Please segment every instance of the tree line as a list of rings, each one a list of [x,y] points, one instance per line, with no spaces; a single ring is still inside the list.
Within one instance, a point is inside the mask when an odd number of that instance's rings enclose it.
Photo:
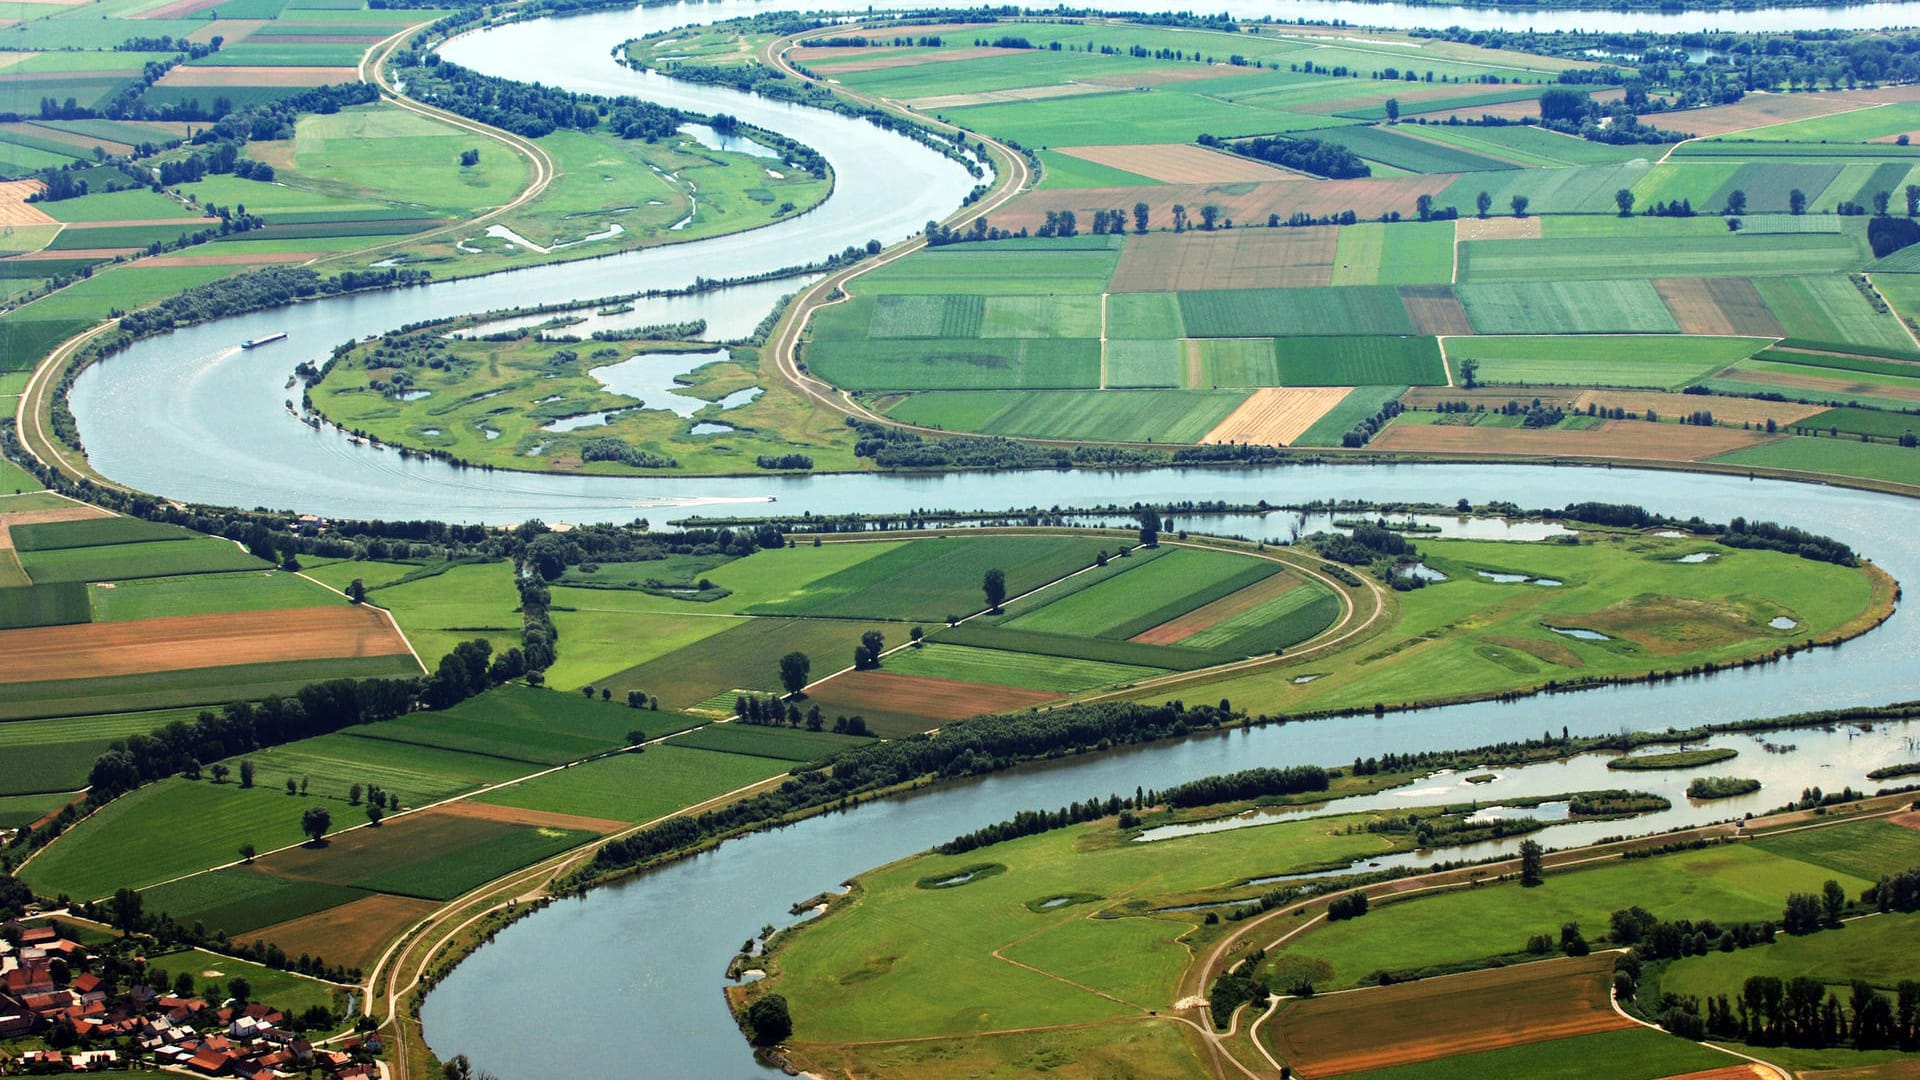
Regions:
[[[1227,141],[1203,132],[1196,140],[1200,145],[1225,149],[1239,155],[1331,179],[1352,179],[1370,177],[1372,168],[1362,159],[1342,144],[1306,137],[1257,137],[1252,139]]]

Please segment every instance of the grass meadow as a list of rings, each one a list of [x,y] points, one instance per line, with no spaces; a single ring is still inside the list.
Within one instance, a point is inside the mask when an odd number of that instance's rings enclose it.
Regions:
[[[1601,335],[1552,337],[1522,335],[1499,337],[1455,337],[1445,340],[1445,350],[1455,369],[1466,359],[1478,362],[1477,380],[1489,384],[1510,383],[1537,385],[1604,386],[1676,389],[1743,359],[1769,344],[1766,339],[1729,337]]]
[[[935,643],[904,652],[889,658],[886,667],[892,673],[1068,693],[1162,675],[1163,669],[1083,659],[1075,659]]]
[[[966,615],[985,609],[982,581],[988,569],[1003,570],[1008,596],[1015,596],[1094,564],[1096,553],[1112,548],[1114,541],[1092,535],[1025,535],[945,536],[886,552],[812,584],[801,598],[757,605],[754,614],[938,622],[952,615]]]
[[[1695,1043],[1647,1028],[1628,1029],[1547,1041],[1391,1068],[1348,1074],[1354,1080],[1472,1080],[1479,1077],[1523,1074],[1533,1080],[1654,1080],[1679,1074],[1724,1068],[1738,1059]]]
[[[485,794],[479,801],[496,805],[637,823],[649,821],[679,809],[790,771],[795,760],[676,746],[670,743],[635,753],[616,755]]]

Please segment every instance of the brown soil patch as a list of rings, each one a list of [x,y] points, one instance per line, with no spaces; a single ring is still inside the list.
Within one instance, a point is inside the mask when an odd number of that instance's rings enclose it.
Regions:
[[[410,651],[382,613],[343,605],[318,608],[166,617],[127,621],[0,631],[0,683],[100,677],[296,660],[397,655]]]
[[[900,103],[912,109],[936,112],[940,110],[988,104],[1012,103],[1070,97],[1112,93],[1111,88],[1078,82],[1070,82],[1043,86],[931,96],[904,100]]]
[[[1825,411],[1825,407],[1733,397],[1691,395],[1653,391],[1596,390],[1583,391],[1574,401],[1574,410],[1585,411],[1589,405],[1607,408],[1619,407],[1643,415],[1650,409],[1662,416],[1678,416],[1700,409],[1712,412],[1716,421],[1723,424],[1751,423],[1763,427],[1769,418],[1782,425],[1794,423],[1809,416]]]
[[[1205,378],[1203,357],[1200,342],[1195,339],[1184,339],[1182,343],[1183,348],[1185,379],[1183,385],[1190,388],[1203,387]]]
[[[291,957],[304,953],[347,967],[370,968],[388,942],[439,907],[435,902],[383,894],[377,894],[294,920],[268,926],[238,937],[248,941],[261,940],[277,945]]]
[[[1201,439],[1201,443],[1246,443],[1262,445],[1289,445],[1347,396],[1351,387],[1304,387],[1300,388],[1262,388],[1254,390],[1246,400]]]
[[[1473,217],[1464,217],[1456,220],[1456,242],[1479,240],[1539,239],[1543,236],[1542,220],[1537,214],[1526,218],[1504,217],[1491,217],[1484,219]]]
[[[11,225],[31,225],[54,224],[56,220],[25,200],[30,196],[43,191],[43,186],[39,180],[20,180],[0,182],[0,226]]]
[[[183,65],[171,69],[155,84],[164,86],[213,87],[257,86],[278,87],[304,87],[358,81],[357,69],[350,67],[287,66],[283,67],[249,66],[212,66],[192,67]]]
[[[1296,178],[1301,175],[1239,155],[1225,153],[1190,144],[1150,144],[1137,146],[1090,146],[1059,148],[1059,152],[1168,183],[1195,184],[1244,181],[1259,182]]]
[[[140,264],[145,267],[236,266],[301,263],[320,257],[323,252],[295,252],[263,253],[164,256],[152,258]]]
[[[1660,127],[1689,132],[1701,138],[1855,110],[1892,100],[1883,90],[1815,93],[1750,93],[1734,104],[1660,114]]]
[[[1771,337],[1783,337],[1785,332],[1750,280],[1745,278],[1707,278],[1653,279],[1655,289],[1685,334],[1694,334]]]
[[[1610,1007],[1610,982],[1615,957],[1603,955],[1547,961],[1309,999],[1289,1005],[1262,1032],[1279,1055],[1307,1076],[1317,1077],[1373,1070],[1636,1026]],[[1394,1017],[1392,1038],[1382,1038],[1379,1018]]]
[[[1920,1080],[1920,1061],[1908,1060],[1890,1062],[1878,1065],[1836,1070],[1802,1071],[1798,1074],[1804,1080]]]
[[[1784,391],[1796,390],[1804,393],[1830,395],[1839,400],[1846,400],[1866,396],[1876,396],[1906,401],[1920,401],[1920,388],[1858,382],[1848,379],[1767,371],[1738,369],[1731,374],[1742,381],[1782,387]]]
[[[1203,631],[1305,584],[1305,577],[1282,571],[1227,596],[1207,604],[1131,638],[1133,642],[1158,645],[1171,645]]]
[[[70,521],[113,516],[108,512],[92,505],[75,504],[71,506],[26,511],[0,512],[0,550],[11,551],[13,547],[10,532],[11,526]],[[9,555],[7,562],[14,562],[14,569],[18,571],[17,562]]]
[[[15,129],[22,134],[41,140],[67,146],[83,153],[89,153],[97,145],[109,154],[122,155],[131,153],[134,147],[122,142],[66,131],[31,123],[0,125],[0,128]]]
[[[916,716],[939,721],[957,720],[984,713],[1014,710],[1055,700],[1061,696],[1056,693],[928,677],[868,671],[841,674],[809,689],[809,696],[817,700],[828,714],[855,715],[863,710]]]
[[[1351,210],[1364,221],[1391,211],[1411,214],[1418,196],[1446,188],[1459,174],[1432,175],[1328,181],[1303,178],[1254,183],[1169,184],[1153,187],[1034,190],[1020,196],[992,215],[992,224],[1009,229],[1040,228],[1048,211],[1072,210],[1083,220],[1090,220],[1093,210],[1130,207],[1141,200],[1149,204],[1151,221],[1156,229],[1171,226],[1173,204],[1183,204],[1191,210],[1210,203],[1219,206],[1224,217],[1244,226],[1262,225],[1274,214],[1284,221],[1297,210],[1317,217]]]
[[[1477,120],[1484,116],[1493,116],[1515,121],[1525,118],[1540,116],[1537,96],[1503,103],[1450,108],[1441,108],[1422,113],[1403,111],[1401,119],[1402,126],[1416,118],[1431,122],[1444,121],[1451,117],[1457,117],[1464,121]],[[1589,94],[1594,100],[1604,103],[1624,97],[1624,90],[1620,88],[1594,88]],[[1465,96],[1472,91],[1456,86],[1451,88],[1455,96]]]
[[[1428,425],[1392,425],[1369,444],[1372,449],[1415,453],[1568,456],[1675,461],[1699,460],[1768,441],[1765,435],[1733,429],[1647,423],[1643,421],[1610,421],[1586,430],[1504,428]]]
[[[1752,1064],[1743,1064],[1716,1069],[1701,1071],[1665,1078],[1665,1080],[1777,1080],[1777,1075],[1771,1070]]]
[[[1338,232],[1336,228],[1243,229],[1179,234],[1159,231],[1128,240],[1109,286],[1115,293],[1226,289],[1327,286],[1330,282]]]
[[[1426,285],[1422,286],[1402,286],[1398,291],[1418,334],[1460,336],[1473,334],[1473,329],[1464,309],[1448,285]]]
[[[848,62],[819,66],[819,73],[829,77],[849,73],[972,60],[987,57],[1013,55],[1030,52],[1031,50],[998,49],[987,47],[958,48],[929,54],[889,55],[868,58],[852,59]]]
[[[1888,819],[1889,823],[1908,829],[1920,830],[1920,811],[1897,815]]]
[[[462,800],[441,805],[434,812],[460,817],[511,824],[579,830],[605,834],[619,831],[630,826],[629,822],[497,805],[468,800]]]

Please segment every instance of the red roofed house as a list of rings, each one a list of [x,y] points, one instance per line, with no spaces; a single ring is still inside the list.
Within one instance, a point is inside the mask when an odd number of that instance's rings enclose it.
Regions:
[[[225,1051],[203,1047],[188,1063],[189,1067],[206,1075],[213,1076],[231,1075],[235,1059]]]

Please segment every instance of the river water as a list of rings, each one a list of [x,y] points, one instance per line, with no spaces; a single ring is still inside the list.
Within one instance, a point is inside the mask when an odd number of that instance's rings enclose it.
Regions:
[[[1723,520],[1737,514],[1795,523],[1844,538],[1902,580],[1920,580],[1920,537],[1908,526],[1913,504],[1891,497],[1808,485],[1621,469],[1457,466],[1297,466],[1268,469],[715,479],[609,479],[482,472],[400,457],[304,426],[281,407],[291,367],[345,341],[425,318],[688,284],[802,263],[874,237],[889,243],[950,212],[975,182],[950,160],[861,122],[626,71],[605,53],[624,38],[773,7],[729,0],[527,23],[465,36],[446,48],[448,57],[492,74],[601,93],[632,93],[701,112],[724,111],[814,145],[835,164],[839,189],[818,211],[753,233],[386,294],[340,298],[218,322],[153,338],[81,376],[71,402],[96,468],[120,482],[179,499],[363,517],[434,517],[465,522],[629,520],[671,507],[772,502],[779,513],[898,512],[920,507],[1059,505],[1198,499],[1283,503],[1322,498],[1401,500],[1507,499],[1528,506],[1600,498]],[[427,1001],[423,1016],[431,1045],[508,1078],[562,1076],[728,1077],[760,1075],[730,1020],[717,984],[733,949],[764,924],[788,924],[787,905],[867,869],[1023,809],[1260,765],[1335,763],[1386,750],[1446,749],[1569,728],[1577,734],[1694,723],[1914,697],[1920,629],[1903,613],[1863,640],[1768,667],[1679,682],[1213,735],[1021,770],[861,807],[729,843],[707,854],[552,907],[512,927],[460,966]],[[1303,1],[1228,4],[1230,12],[1384,26],[1628,30],[1858,28],[1920,24],[1920,3],[1699,15],[1536,12]],[[1898,756],[1910,726],[1883,726],[1873,736],[1780,736],[1803,750],[1764,757],[1767,805]],[[712,317],[750,326],[778,291],[763,287],[635,310],[635,323]],[[1585,766],[1516,770],[1515,793],[1586,785]],[[1285,534],[1287,518],[1208,518],[1205,528],[1256,536]],[[1739,805],[1689,806],[1682,798],[1658,825],[1725,816]],[[280,330],[287,342],[242,354],[237,342]],[[1159,8],[1149,0],[1112,0],[1105,6]]]

